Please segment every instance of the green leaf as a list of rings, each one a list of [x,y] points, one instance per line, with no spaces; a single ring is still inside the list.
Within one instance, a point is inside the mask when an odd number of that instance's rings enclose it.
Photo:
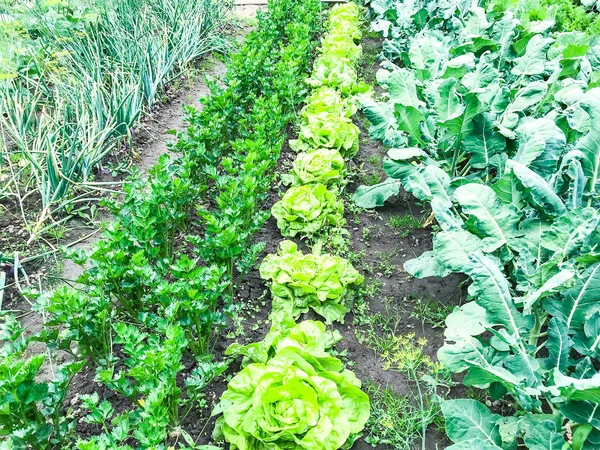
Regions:
[[[552,314],[560,318],[565,324],[568,330],[582,330],[586,320],[589,316],[600,309],[600,305],[597,300],[600,295],[600,263],[597,263],[586,270],[572,288],[563,291],[563,298],[561,301],[553,300],[549,302],[547,306]]]
[[[555,41],[550,38],[546,38],[541,35],[534,35],[527,45],[525,54],[521,57],[515,58],[514,62],[515,64],[511,71],[515,75],[523,77],[525,76],[538,75],[542,74],[545,70],[546,54],[550,46]]]
[[[466,268],[465,273],[471,278],[473,282],[469,289],[469,294],[473,296],[479,305],[486,309],[488,313],[488,320],[493,323],[498,323],[505,326],[509,334],[513,334],[518,342],[522,331],[526,326],[526,322],[521,314],[516,307],[510,291],[510,285],[501,271],[498,265],[490,258],[479,252],[474,252],[469,257],[470,265]]]
[[[426,144],[422,137],[422,133],[420,127],[420,123],[423,122],[424,118],[423,114],[413,107],[408,107],[398,104],[394,105],[394,115],[396,119],[397,128],[407,133],[414,142],[422,147],[426,147]]]
[[[581,425],[573,432],[572,443],[572,450],[581,450],[585,444],[589,436],[593,429],[592,425]]]
[[[389,92],[389,99],[392,104],[399,104],[404,106],[418,108],[425,105],[418,97],[416,88],[417,82],[413,72],[403,68],[398,68],[391,72],[381,69],[376,73],[377,81],[383,85],[387,85]]]
[[[384,182],[371,186],[359,186],[353,196],[353,199],[357,206],[367,209],[383,206],[386,200],[393,196],[398,194],[401,186],[401,182],[392,178],[388,178]]]
[[[457,80],[452,78],[440,80],[440,84],[435,86],[435,97],[434,108],[440,122],[445,122],[449,120],[455,119],[463,114],[465,107],[461,102],[460,98],[456,91]]]
[[[485,57],[481,57],[475,71],[468,73],[461,79],[461,83],[471,92],[478,93],[483,93],[487,87],[499,77],[499,73]]]
[[[533,207],[539,211],[547,215],[558,216],[567,212],[566,208],[559,196],[554,192],[550,186],[545,180],[530,169],[513,160],[508,160],[506,164],[507,170],[511,170],[521,183],[525,190]]]
[[[462,400],[447,400],[442,403],[442,409],[446,422],[446,432],[448,436],[454,443],[459,443],[479,439],[492,445],[501,445],[501,440],[497,423],[500,417],[490,412],[486,406],[474,400],[460,399]]]
[[[433,251],[425,251],[418,257],[405,262],[403,266],[405,271],[416,278],[437,277],[443,278],[449,275],[452,272],[438,262]]]
[[[505,109],[500,120],[500,132],[511,139],[515,139],[516,135],[511,130],[517,126],[519,121],[519,114],[525,111],[540,102],[546,95],[548,88],[547,83],[540,81],[534,81],[517,91],[513,100]]]
[[[447,128],[454,136],[460,137],[469,133],[473,128],[473,124],[472,119],[482,112],[486,110],[487,106],[480,102],[477,94],[471,93],[467,93],[462,98],[464,106],[463,112],[458,117],[450,118],[440,123],[440,126]]]
[[[562,405],[560,408],[561,413],[570,420],[579,424],[590,424],[595,428],[600,430],[600,404],[586,401],[575,401]]]
[[[527,167],[531,166],[534,171],[540,175],[547,176],[554,174],[556,170],[556,165],[560,154],[566,144],[566,139],[561,129],[552,121],[548,119],[542,118],[537,119],[526,117],[520,121],[519,125],[516,130],[519,142],[517,154],[512,159]]]
[[[503,448],[484,440],[478,438],[471,440],[465,441],[449,446],[445,450],[492,450],[500,450]]]
[[[569,366],[569,353],[572,346],[572,342],[569,336],[569,331],[564,322],[557,317],[553,317],[549,322],[548,331],[548,338],[546,342],[546,347],[549,353],[549,357],[545,359],[544,364],[547,369],[551,369],[556,368],[561,371],[566,370]]]
[[[492,156],[498,153],[502,153],[506,147],[506,139],[494,129],[492,119],[489,115],[481,114],[474,118],[474,127],[472,131],[465,139],[463,143],[463,149],[472,156],[468,163],[475,169],[486,169],[490,167],[490,160]]]
[[[555,423],[549,420],[545,420],[537,424],[529,427],[524,440],[529,450],[563,450],[566,441],[557,431]]]
[[[447,191],[449,185],[450,179],[446,172],[440,168],[433,165],[426,165],[422,166],[410,166],[413,170],[404,182],[404,188],[415,196],[419,200],[431,202],[434,198],[444,206],[451,207],[452,203]]]
[[[568,260],[578,252],[596,229],[600,223],[600,216],[594,208],[578,208],[563,215],[553,222],[549,229],[544,232],[541,240],[541,244],[544,248],[553,252],[562,260]]]
[[[396,120],[393,107],[389,102],[375,102],[371,97],[363,96],[361,102],[363,112],[371,124],[369,131],[371,138],[375,140],[381,141],[386,145],[393,147],[399,147],[403,146],[406,140],[400,131],[397,130]]]
[[[563,288],[572,281],[575,275],[571,270],[564,269],[550,278],[538,289],[528,294],[523,301],[524,313],[530,313],[534,305],[542,298]]]
[[[475,228],[485,237],[482,241],[482,247],[484,251],[491,252],[510,242],[516,234],[516,227],[520,219],[520,213],[511,205],[503,204],[492,189],[484,185],[472,184],[469,184],[458,187],[454,194],[457,201],[461,206],[465,214],[476,216]]]
[[[470,263],[469,255],[481,248],[482,242],[480,238],[464,230],[454,230],[450,231],[443,231],[436,234],[433,239],[433,246],[435,255],[438,262],[444,267],[453,272],[463,272]]]
[[[459,307],[455,307],[454,311],[447,317],[445,322],[448,329],[449,330],[461,329],[461,334],[471,336],[478,336],[484,333],[492,325],[487,321],[486,310],[480,306],[475,302],[470,302]]]
[[[592,196],[596,196],[599,189],[600,179],[600,126],[598,125],[600,122],[600,88],[594,88],[585,93],[581,101],[582,106],[590,116],[592,127],[586,136],[578,142],[576,149],[580,150],[584,155],[582,162],[584,172],[588,180],[585,192]]]

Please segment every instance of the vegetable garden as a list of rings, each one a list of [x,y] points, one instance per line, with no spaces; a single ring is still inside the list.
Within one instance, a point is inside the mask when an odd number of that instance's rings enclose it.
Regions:
[[[319,0],[270,0],[240,44],[230,38],[230,5],[210,2],[129,0],[92,9],[61,2],[41,5],[37,15],[11,4],[3,38],[8,40],[0,89],[4,143],[0,163],[2,210],[19,216],[38,255],[0,252],[0,354],[0,449],[307,449],[469,449],[592,450],[600,448],[600,26],[598,2],[563,0],[376,0],[329,5]],[[150,171],[132,170],[124,182],[98,182],[99,168],[119,148],[128,148],[140,118],[152,115],[155,102],[202,55],[220,52],[227,73],[207,81],[210,91],[200,107],[186,106],[186,127]],[[74,280],[30,282],[27,272],[33,260],[51,264],[61,246],[44,247],[49,234],[91,206],[90,192],[101,192],[100,208],[111,216],[90,250],[64,244],[60,252],[82,273]],[[39,317],[36,328],[26,326],[31,316]]]

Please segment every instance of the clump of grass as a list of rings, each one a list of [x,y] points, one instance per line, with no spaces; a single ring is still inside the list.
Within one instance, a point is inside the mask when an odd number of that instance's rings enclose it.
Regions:
[[[358,175],[358,179],[361,184],[369,186],[379,184],[382,180],[382,176],[377,170],[373,169],[370,173],[365,172],[361,173]]]
[[[421,424],[419,415],[415,407],[407,397],[399,396],[389,388],[379,388],[372,384],[365,388],[371,400],[371,415],[366,427],[368,433],[364,440],[372,445],[387,444],[398,450],[412,450],[415,443],[420,440]]]
[[[394,265],[393,260],[397,253],[396,251],[391,251],[387,252],[377,251],[375,254],[377,258],[378,262],[378,268],[381,273],[389,277],[393,274],[396,269],[395,263]]]
[[[430,325],[434,328],[439,328],[444,327],[446,318],[453,311],[455,306],[435,301],[431,299],[424,300],[426,299],[417,298],[415,299],[414,308],[411,313],[411,317],[422,322],[422,326],[426,323]]]
[[[403,215],[391,216],[387,223],[387,224],[398,236],[402,238],[406,238],[412,229],[417,229],[422,227],[422,223],[420,219],[410,214]]]

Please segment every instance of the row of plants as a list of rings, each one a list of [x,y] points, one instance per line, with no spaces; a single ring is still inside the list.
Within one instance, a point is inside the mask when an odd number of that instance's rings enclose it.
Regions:
[[[451,449],[517,449],[595,449],[600,444],[598,352],[600,261],[598,256],[600,148],[599,38],[579,31],[557,32],[553,19],[532,20],[524,2],[511,3],[491,1],[474,4],[457,1],[419,2],[372,2],[373,27],[388,36],[383,43],[382,67],[376,76],[384,91],[380,98],[362,97],[362,106],[371,124],[370,135],[390,148],[383,167],[389,178],[378,185],[360,187],[355,194],[357,205],[373,209],[403,188],[429,207],[440,228],[433,237],[433,250],[405,263],[404,270],[417,277],[442,277],[459,272],[469,277],[468,300],[446,318],[445,345],[437,352],[440,362],[454,373],[464,373],[463,385],[485,390],[491,399],[508,402],[515,414],[501,417],[476,400],[460,399],[442,403],[448,437],[455,443]]]
[[[341,339],[340,333],[327,331],[324,323],[308,320],[296,324],[296,320],[311,309],[330,323],[343,320],[351,305],[353,291],[364,279],[344,258],[322,252],[330,232],[336,237],[343,224],[343,204],[340,195],[345,184],[346,171],[344,157],[349,158],[358,151],[358,130],[350,119],[357,110],[353,94],[361,88],[357,82],[356,66],[361,53],[360,8],[354,3],[333,6],[329,14],[325,34],[308,83],[315,88],[301,113],[299,138],[290,144],[298,153],[290,173],[281,178],[291,186],[271,211],[285,237],[298,237],[314,249],[305,255],[294,241],[286,240],[280,244],[278,253],[268,255],[259,267],[262,278],[269,280],[272,297],[271,330],[263,341],[243,346],[234,343],[226,353],[243,357],[242,370],[232,379],[213,414],[224,414],[216,421],[215,438],[224,437],[232,449],[275,448],[335,449],[351,447],[362,431],[370,415],[370,403],[357,378],[332,352],[332,346]]]
[[[164,95],[165,89],[190,69],[190,64],[208,52],[230,49],[230,43],[224,35],[232,5],[229,1],[197,0],[126,0],[60,1],[11,2],[0,6],[1,17],[0,38],[3,45],[0,70],[0,124],[3,130],[0,154],[0,176],[4,181],[0,193],[0,200],[28,206],[33,211],[22,211],[22,219],[33,238],[65,221],[66,217],[89,205],[108,186],[94,181],[96,171],[106,156],[119,149],[131,135],[134,127]]]
[[[265,244],[254,244],[255,234],[270,214],[263,210],[286,129],[307,93],[303,83],[309,69],[317,33],[321,30],[321,0],[270,0],[268,14],[259,13],[257,29],[249,34],[238,52],[232,56],[224,78],[211,84],[211,95],[203,100],[203,110],[188,109],[190,126],[173,148],[181,153],[175,160],[165,155],[146,177],[136,173],[124,186],[124,198],[106,202],[115,217],[91,252],[71,251],[68,256],[83,267],[83,273],[72,287],[63,286],[50,293],[29,292],[37,310],[46,320],[42,332],[29,334],[14,317],[4,316],[0,338],[5,341],[0,365],[0,430],[6,448],[60,449],[72,445],[81,450],[122,449],[212,448],[195,444],[196,438],[181,427],[190,413],[200,414],[207,405],[203,389],[228,367],[229,361],[216,361],[213,352],[215,340],[241,305],[236,302],[236,290]],[[82,420],[96,428],[91,437],[77,437],[74,413],[66,404],[73,380],[84,366],[96,372],[94,380],[111,393],[109,398],[126,399],[125,411],[96,393],[80,397],[82,409],[90,411]],[[36,340],[48,345],[48,355],[29,356],[28,345]],[[54,378],[42,383],[38,377],[44,364],[50,364]],[[58,349],[70,361],[55,368],[52,362]]]

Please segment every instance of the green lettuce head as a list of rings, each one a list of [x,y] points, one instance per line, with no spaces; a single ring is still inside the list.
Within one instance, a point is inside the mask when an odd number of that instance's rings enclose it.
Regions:
[[[311,76],[307,81],[311,86],[316,87],[326,86],[332,88],[340,90],[343,94],[347,95],[352,93],[354,89],[358,84],[358,78],[356,69],[354,64],[346,60],[339,58],[332,54],[325,54],[316,59]]]
[[[229,382],[227,390],[212,414],[224,413],[217,421],[214,436],[216,440],[224,439],[230,443],[230,450],[290,450],[294,449],[317,450],[334,450],[342,447],[349,448],[358,437],[368,419],[370,405],[368,397],[360,388],[360,382],[352,372],[346,369],[337,358],[329,357],[326,365],[321,364],[320,360],[298,348],[285,347],[265,364],[256,363],[248,365]]]
[[[335,5],[330,11],[326,27],[332,33],[343,31],[353,39],[361,39],[360,31],[361,9],[355,2],[349,2],[348,3]]]
[[[344,316],[350,309],[353,298],[354,288],[362,284],[364,278],[352,265],[349,261],[340,257],[327,254],[303,254],[294,242],[284,241],[280,244],[278,254],[271,254],[266,257],[260,267],[260,273],[261,277],[272,281],[271,291],[273,298],[273,320],[286,320],[290,317],[295,319],[312,308],[315,312],[325,318],[326,322],[343,321]]]
[[[281,201],[277,202],[272,208],[272,214],[277,220],[277,224],[283,235],[293,237],[300,233],[309,236],[316,234],[328,226],[340,227],[346,222],[343,217],[344,209],[343,202],[338,199],[336,193],[328,190],[326,186],[322,184],[297,186],[290,188],[284,195]]]
[[[317,358],[329,358],[331,348],[343,338],[337,330],[328,331],[323,322],[306,320],[298,324],[291,318],[289,320],[275,321],[270,331],[262,341],[242,346],[236,343],[230,345],[226,351],[226,355],[237,356],[243,355],[242,368],[251,363],[265,363],[285,347],[294,347]],[[327,361],[321,360],[322,365]]]
[[[329,186],[336,184],[345,177],[346,171],[345,162],[339,151],[332,149],[321,149],[310,152],[299,153],[294,162],[292,171],[288,174],[281,177],[285,184],[290,184],[297,186],[308,184],[320,183]]]
[[[348,63],[354,64],[359,60],[362,53],[362,49],[361,45],[356,45],[352,36],[348,35],[345,30],[340,30],[342,31],[328,34],[323,40],[321,44],[321,50],[323,55],[334,56]],[[361,38],[360,31],[356,31],[353,36],[357,40]]]
[[[357,107],[355,98],[343,98],[338,91],[329,87],[322,87],[314,91],[302,113],[302,117],[307,120],[308,116],[324,112],[327,112],[342,117],[351,118],[357,111]]]
[[[311,151],[322,148],[336,149],[346,158],[350,158],[358,152],[359,146],[359,129],[349,118],[326,112],[316,114],[306,115],[306,121],[301,127],[298,139],[289,143],[295,151]]]

